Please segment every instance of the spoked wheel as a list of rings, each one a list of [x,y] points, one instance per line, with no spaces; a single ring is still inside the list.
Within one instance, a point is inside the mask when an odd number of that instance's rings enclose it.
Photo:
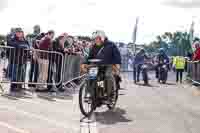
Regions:
[[[107,106],[109,110],[113,110],[115,108],[118,98],[118,93],[119,89],[117,87],[116,82],[114,77],[112,77],[112,84],[113,82],[112,89],[112,93],[111,97],[112,95],[111,101],[108,105],[107,103]]]
[[[81,113],[85,116],[88,117],[92,114],[95,107],[94,106],[94,102],[93,98],[94,99],[92,95],[89,93],[89,88],[88,90],[89,85],[88,85],[87,81],[85,81],[81,84],[79,92],[79,105]]]
[[[166,84],[168,76],[168,72],[166,71],[163,78],[163,84]]]
[[[143,74],[143,80],[145,85],[148,85],[148,76],[146,71],[144,71]]]
[[[159,75],[159,83],[164,84],[164,80],[165,74],[164,70],[160,70]]]

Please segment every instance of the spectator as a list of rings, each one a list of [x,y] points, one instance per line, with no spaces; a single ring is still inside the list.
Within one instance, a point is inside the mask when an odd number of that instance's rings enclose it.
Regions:
[[[12,82],[23,82],[25,81],[26,59],[28,52],[24,49],[28,49],[30,48],[28,42],[25,40],[24,35],[24,34],[21,28],[16,28],[16,33],[14,37],[14,38],[11,39],[9,45],[10,46],[14,47],[14,48],[10,50],[9,55],[9,76],[11,80],[10,93],[12,94],[16,92],[20,92],[24,89],[22,89],[22,84],[16,84]]]
[[[28,34],[26,37],[26,39],[30,42],[28,43],[32,46],[37,42],[35,42],[40,34],[40,26],[39,25],[35,25],[33,28],[33,33],[32,34]]]
[[[200,59],[200,43],[198,41],[194,43],[196,49],[193,55],[193,61],[199,61]]]
[[[89,55],[89,51],[90,49],[87,45],[85,41],[84,40],[82,44],[83,46],[83,50],[82,48],[83,52],[84,59],[87,59]]]
[[[11,46],[12,44],[13,39],[14,41],[15,35],[15,28],[11,28],[10,33],[6,36],[7,46]],[[5,74],[6,72],[6,77],[10,76],[8,75],[9,73],[8,74],[9,63],[7,67],[8,68],[4,68]],[[9,53],[12,51],[7,50],[5,51],[6,53],[7,58],[9,58]]]
[[[37,83],[37,81],[39,73],[39,69],[38,58],[35,52],[31,51],[32,52],[31,63],[29,77],[29,83],[33,83],[31,82]],[[30,35],[30,41],[32,42],[30,42],[33,49],[38,49],[39,47],[39,41],[46,35],[43,33],[40,34],[40,28],[37,24],[35,27],[34,25],[34,31],[32,35]],[[37,87],[33,84],[29,84],[29,87]]]
[[[0,44],[1,46],[5,46],[5,41],[3,39]]]
[[[45,37],[42,39],[39,45],[39,49],[41,50],[45,50],[46,51],[50,50],[50,48],[51,48],[54,36],[54,32],[55,31],[51,30],[49,31],[47,32],[49,33],[46,33]]]
[[[193,54],[190,52],[188,52],[187,55],[188,60],[192,60],[192,58]]]
[[[8,34],[6,38],[8,39],[6,39],[7,41],[7,45],[9,46],[13,44],[11,44],[13,39],[15,38],[15,28],[11,28],[11,30],[9,34]]]
[[[182,78],[185,66],[185,58],[181,56],[176,56],[178,57],[175,57],[173,64],[175,66],[176,70],[176,81],[178,84],[180,78],[180,83],[182,83]]]
[[[62,56],[61,56],[57,54],[51,54],[50,58],[49,56],[49,61],[48,76],[48,80],[47,82],[51,84],[53,83],[53,79],[52,79],[54,74],[53,73],[53,68],[56,68],[55,79],[55,83],[57,84],[56,87],[58,90],[58,91],[62,92],[66,91],[62,88],[62,86],[63,88],[61,79],[62,73],[61,74],[62,70],[63,65],[62,67],[63,60]],[[60,53],[64,55],[63,56],[66,54],[64,53],[68,51],[67,50],[65,47],[66,42],[68,34],[67,36],[67,34],[63,34],[61,35],[57,38],[54,40],[53,44],[52,51],[55,51]],[[53,85],[48,85],[47,90],[45,91],[54,92],[56,91],[53,89]]]
[[[40,34],[41,30],[39,25],[35,25],[33,28],[34,31],[33,32],[34,35],[38,36]]]
[[[148,58],[144,49],[141,49],[136,55],[133,62],[134,76],[134,82],[136,83],[140,81],[140,77],[141,67],[144,63],[146,58],[147,60]]]
[[[43,51],[36,54],[40,57],[38,59],[39,69],[40,73],[39,71],[39,76],[38,78],[39,82],[43,82],[47,81],[48,75],[48,70],[49,60],[48,53],[44,52],[47,51],[49,51],[51,49],[54,36],[54,31],[50,30],[40,42],[39,45],[39,49]],[[39,85],[37,89],[35,90],[37,91],[41,91],[42,88],[42,92],[44,89],[45,91],[44,86]]]
[[[172,59],[172,68],[173,72],[176,72],[176,68],[175,68],[174,64],[176,60],[176,56],[173,56]]]
[[[5,50],[2,49],[0,50],[1,54],[1,58],[5,57],[5,53],[6,55]],[[5,46],[5,41],[3,40],[1,41],[0,42],[0,46]]]

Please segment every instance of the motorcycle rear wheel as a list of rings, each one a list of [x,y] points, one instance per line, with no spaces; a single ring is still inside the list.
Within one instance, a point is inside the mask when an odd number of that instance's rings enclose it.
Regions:
[[[112,92],[112,96],[110,104],[107,104],[107,106],[109,110],[113,110],[115,108],[118,98],[119,93],[118,95],[119,88],[118,90],[117,86],[116,81],[113,75],[112,77],[112,81],[113,85]]]

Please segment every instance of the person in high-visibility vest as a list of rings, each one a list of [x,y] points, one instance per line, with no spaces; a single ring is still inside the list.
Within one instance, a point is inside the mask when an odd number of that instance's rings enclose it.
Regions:
[[[173,62],[173,66],[175,67],[176,71],[176,82],[179,82],[179,80],[181,84],[182,83],[182,79],[185,66],[185,58],[181,56],[176,56]]]
[[[172,68],[175,73],[176,71],[176,69],[174,65],[173,64],[174,64],[176,60],[176,56],[173,56],[172,59],[172,65],[173,65]]]

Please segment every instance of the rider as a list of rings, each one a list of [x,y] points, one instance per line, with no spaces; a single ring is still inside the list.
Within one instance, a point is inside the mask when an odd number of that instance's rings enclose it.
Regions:
[[[169,58],[165,52],[163,48],[160,48],[159,50],[159,54],[157,55],[157,59],[158,65],[157,63],[155,70],[156,68],[156,78],[158,78],[159,74],[159,67],[161,67],[164,63],[168,64],[169,62]]]
[[[110,100],[111,96],[112,86],[112,76],[113,68],[117,68],[115,72],[119,75],[119,71],[121,62],[121,56],[119,51],[115,44],[113,42],[109,41],[105,34],[105,32],[103,31],[97,30],[99,31],[93,32],[92,37],[93,38],[95,42],[94,46],[90,49],[89,55],[87,60],[92,59],[100,59],[101,61],[100,65],[101,64],[106,65],[105,74],[106,77],[105,84],[107,92],[108,99]],[[115,67],[112,66],[114,65]]]
[[[139,82],[140,73],[141,69],[141,67],[144,63],[145,59],[147,59],[148,58],[144,49],[141,49],[136,55],[134,61],[134,80],[135,84],[137,82]]]

